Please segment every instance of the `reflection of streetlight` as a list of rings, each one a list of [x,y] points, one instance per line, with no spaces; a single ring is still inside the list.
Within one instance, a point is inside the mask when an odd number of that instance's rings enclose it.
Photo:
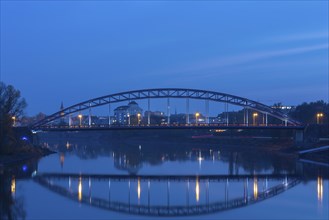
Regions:
[[[257,199],[258,197],[258,183],[257,178],[254,178],[253,188],[254,190],[253,189],[254,193],[254,199]]]
[[[319,119],[323,117],[323,113],[317,113],[316,117],[317,115],[317,124],[320,124],[320,120],[322,119]]]
[[[82,115],[80,114],[78,116],[80,121],[80,125],[81,127],[82,119]]]
[[[200,113],[196,112],[195,115],[196,119],[196,123],[197,125],[198,118],[200,115]]]
[[[196,202],[199,202],[199,197],[200,199],[199,194],[200,194],[199,181],[198,176],[196,179],[196,186],[195,190],[196,196]]]
[[[138,184],[137,189],[138,201],[140,201],[141,188],[140,183],[140,178],[138,178]]]
[[[13,122],[13,126],[17,125],[16,124],[16,117],[14,115],[12,118]]]
[[[140,120],[141,114],[139,113],[137,114],[138,118],[138,126],[140,124]]]
[[[78,197],[79,203],[82,199],[82,180],[80,176],[78,184]]]
[[[258,113],[253,113],[253,125],[256,125],[256,118],[258,115]]]
[[[11,193],[14,194],[15,194],[16,188],[16,181],[15,176],[12,176],[11,185]]]
[[[323,196],[323,180],[321,176],[318,176],[317,181],[317,189],[318,201],[322,202]]]

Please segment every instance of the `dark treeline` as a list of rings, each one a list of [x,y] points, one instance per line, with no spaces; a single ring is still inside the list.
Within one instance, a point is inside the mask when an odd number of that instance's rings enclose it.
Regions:
[[[17,119],[23,115],[23,111],[27,104],[26,105],[25,99],[20,96],[20,91],[15,89],[12,85],[7,85],[0,81],[0,154],[9,153],[17,147],[22,145],[22,141],[17,138],[13,129],[13,125]]]
[[[275,103],[272,107],[276,109],[280,109],[284,112],[290,117],[304,124],[328,124],[329,104],[322,100],[312,102],[305,102],[301,104],[291,108],[287,109],[281,109],[282,103]],[[241,111],[224,112],[218,115],[218,117],[225,121],[228,116],[229,124],[239,124],[244,123],[245,119],[245,114],[246,114],[245,110],[239,110]],[[249,110],[248,113],[249,120],[249,124],[265,124],[265,115],[258,113],[256,118],[252,115],[257,112],[253,110]],[[280,120],[272,117],[268,117],[268,124],[276,124],[285,123]]]
[[[312,102],[306,103],[308,102],[305,102],[300,105],[296,106],[289,114],[290,116],[299,121],[305,124],[328,124],[329,104],[322,100],[320,101]]]

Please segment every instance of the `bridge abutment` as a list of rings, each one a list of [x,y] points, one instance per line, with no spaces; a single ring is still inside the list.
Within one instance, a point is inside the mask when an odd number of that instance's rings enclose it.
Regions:
[[[302,144],[304,141],[304,130],[295,130],[294,137],[294,141],[296,145]]]

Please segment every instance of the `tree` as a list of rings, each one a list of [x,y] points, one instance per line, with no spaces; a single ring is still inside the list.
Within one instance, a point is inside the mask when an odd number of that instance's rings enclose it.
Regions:
[[[323,101],[324,100],[319,100],[319,101],[307,103],[305,102],[300,105],[296,106],[296,107],[290,114],[290,116],[299,121],[305,124],[316,124],[317,122],[317,114],[322,112],[322,116],[323,117],[319,118],[319,123],[322,124],[328,124],[329,104]]]
[[[10,147],[17,142],[13,134],[12,128],[13,124],[13,120],[15,120],[23,115],[23,112],[27,105],[25,99],[21,97],[20,91],[15,89],[11,84],[7,86],[4,82],[0,82],[0,153],[6,151]]]

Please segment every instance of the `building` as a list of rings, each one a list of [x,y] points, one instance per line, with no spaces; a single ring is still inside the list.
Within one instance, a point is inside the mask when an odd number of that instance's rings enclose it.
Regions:
[[[128,105],[122,106],[120,106],[115,109],[114,110],[115,124],[125,125],[126,124],[132,124],[131,118],[137,118],[139,124],[142,118],[143,109],[139,107],[137,103],[135,101],[131,101]]]

